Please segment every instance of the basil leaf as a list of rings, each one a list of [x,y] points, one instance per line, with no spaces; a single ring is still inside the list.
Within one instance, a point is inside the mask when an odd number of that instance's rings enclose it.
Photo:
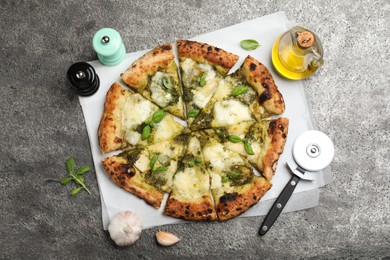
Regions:
[[[189,111],[187,115],[189,118],[195,118],[200,112],[200,110],[198,109],[193,109],[189,110]]]
[[[189,167],[191,168],[195,166],[195,160],[191,160],[188,164],[188,168]]]
[[[163,77],[162,82],[162,84],[165,88],[169,90],[170,89],[174,86],[172,84],[167,77]]]
[[[250,39],[245,39],[247,40],[242,40],[240,43],[241,47],[245,49],[246,50],[254,50],[260,46],[260,45],[256,40]]]
[[[153,156],[149,164],[150,168],[153,170],[154,167],[156,162],[157,162],[158,157],[156,156],[158,155],[153,155]]]
[[[201,163],[203,161],[201,159],[196,157],[194,160],[195,160],[195,163]]]
[[[143,128],[141,136],[142,141],[143,140],[145,140],[149,138],[151,131],[151,127],[148,125],[147,125]]]
[[[165,115],[165,114],[164,110],[162,110],[160,109],[153,113],[152,118],[152,122],[157,123],[158,123],[162,120]]]
[[[84,166],[80,167],[76,172],[76,175],[81,175],[91,170],[89,166]]]
[[[145,122],[146,125],[150,125],[152,121],[152,119],[147,119]]]
[[[80,191],[82,187],[77,187],[73,189],[71,193],[72,196],[74,196]]]
[[[161,172],[167,171],[168,169],[168,167],[166,166],[160,166],[158,167],[154,170],[152,174],[157,174]]]
[[[199,84],[202,88],[206,83],[206,76],[204,75],[202,75],[199,80]]]
[[[225,183],[229,181],[230,180],[229,177],[225,176],[221,179],[222,184],[223,183]]]
[[[248,141],[245,141],[244,144],[244,148],[247,154],[252,155],[254,155],[253,149],[252,148]]]
[[[238,143],[242,141],[242,140],[239,136],[235,135],[230,135],[229,137],[229,141],[233,143]]]
[[[235,96],[235,97],[245,93],[249,90],[248,87],[247,87],[244,85],[239,85],[237,86],[233,89],[231,94],[233,95],[231,96]]]
[[[68,173],[72,173],[74,169],[75,165],[75,159],[72,157],[68,158],[68,159],[66,163]]]
[[[65,185],[71,181],[73,179],[70,177],[64,177],[66,178],[62,178],[60,181],[60,184]]]
[[[229,179],[232,179],[230,180],[238,178],[240,175],[240,173],[236,172],[230,172],[228,175]]]

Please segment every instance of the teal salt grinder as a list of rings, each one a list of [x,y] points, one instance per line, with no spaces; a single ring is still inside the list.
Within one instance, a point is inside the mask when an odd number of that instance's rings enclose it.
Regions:
[[[93,38],[93,47],[101,63],[108,66],[113,66],[118,64],[124,59],[126,51],[120,35],[117,31],[111,28],[103,28],[96,32]]]

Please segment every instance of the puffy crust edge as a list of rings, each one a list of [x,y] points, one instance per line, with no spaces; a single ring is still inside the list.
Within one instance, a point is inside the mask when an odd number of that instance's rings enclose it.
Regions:
[[[285,144],[287,140],[289,121],[287,118],[279,118],[269,122],[269,126],[267,132],[271,139],[271,140],[267,147],[266,146],[267,151],[263,158],[258,158],[262,160],[262,172],[263,176],[269,180],[272,178],[276,170],[278,161],[280,157],[283,152]]]
[[[282,95],[279,91],[270,72],[267,67],[257,60],[250,56],[247,56],[242,65],[240,71],[248,83],[255,88],[259,96],[259,103],[264,106],[268,113],[275,114],[282,114],[285,110],[285,103]]]
[[[168,66],[169,62],[174,61],[174,56],[171,42],[166,44],[162,45],[155,48],[146,53],[134,62],[125,72],[121,74],[121,78],[124,83],[131,87],[136,89],[143,88],[148,85],[148,77],[153,75],[161,68],[165,68]]]
[[[98,136],[100,149],[103,154],[112,151],[122,148],[123,142],[121,138],[121,120],[119,116],[122,111],[122,107],[121,103],[125,103],[124,102],[129,94],[129,92],[123,88],[117,83],[115,82],[110,88],[106,95],[106,99],[105,99],[103,115],[102,115],[98,129]]]
[[[165,215],[187,220],[199,221],[203,221],[216,220],[217,218],[214,206],[209,196],[204,196],[195,202],[187,202],[181,201],[173,197],[169,197],[166,204],[163,214]]]
[[[116,156],[111,156],[113,157],[108,157],[102,160],[102,164],[108,175],[115,184],[121,188],[133,194],[142,199],[153,207],[158,208],[160,207],[163,199],[164,194],[159,191],[155,188],[144,181],[139,170],[131,165],[128,165],[126,159]]]
[[[177,46],[179,58],[190,58],[198,62],[206,62],[215,65],[217,69],[221,74],[226,75],[229,71],[232,68],[239,58],[239,56],[221,49],[217,47],[204,43],[194,41],[184,40],[177,40]]]
[[[221,222],[222,221],[228,220],[237,216],[247,211],[249,208],[258,203],[258,202],[267,191],[271,188],[272,184],[264,178],[256,176],[250,189],[243,193],[231,193],[221,196],[218,203],[216,207],[218,218]]]

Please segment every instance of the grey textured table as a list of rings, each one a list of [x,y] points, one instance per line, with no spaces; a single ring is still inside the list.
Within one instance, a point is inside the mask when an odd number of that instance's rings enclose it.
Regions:
[[[0,175],[1,199],[0,258],[9,259],[195,259],[210,259],[311,258],[375,258],[390,257],[390,116],[390,40],[390,5],[388,1],[260,1],[188,1],[180,3],[157,1],[24,1],[1,0],[0,17],[1,36],[0,41],[1,130]],[[86,181],[93,194],[89,197],[84,191],[76,197],[70,197],[71,187],[63,187],[49,180],[59,179],[66,174],[64,162],[70,156],[76,157],[79,165],[92,165],[89,143],[80,104],[65,81],[66,70],[73,62],[97,59],[90,45],[93,34],[102,27],[114,27],[120,32],[128,52],[138,51],[169,41],[176,37],[187,38],[271,13],[284,10],[289,18],[316,31],[323,41],[326,63],[316,75],[303,81],[314,117],[318,127],[333,139],[336,147],[336,155],[332,165],[335,180],[321,190],[320,206],[311,209],[282,215],[267,236],[259,238],[256,231],[264,218],[241,218],[222,223],[197,223],[173,225],[146,230],[136,244],[128,248],[117,248],[102,229],[100,200],[96,177],[90,173]],[[173,232],[183,239],[170,249],[156,246],[154,234],[161,229]]]

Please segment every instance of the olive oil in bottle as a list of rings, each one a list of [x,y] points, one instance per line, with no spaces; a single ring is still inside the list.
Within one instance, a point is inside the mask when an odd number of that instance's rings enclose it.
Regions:
[[[279,37],[275,42],[272,51],[272,62],[277,72],[288,79],[297,80],[305,78],[309,76],[317,70],[323,63],[323,51],[321,43],[317,36],[310,31],[302,27],[296,26]]]

